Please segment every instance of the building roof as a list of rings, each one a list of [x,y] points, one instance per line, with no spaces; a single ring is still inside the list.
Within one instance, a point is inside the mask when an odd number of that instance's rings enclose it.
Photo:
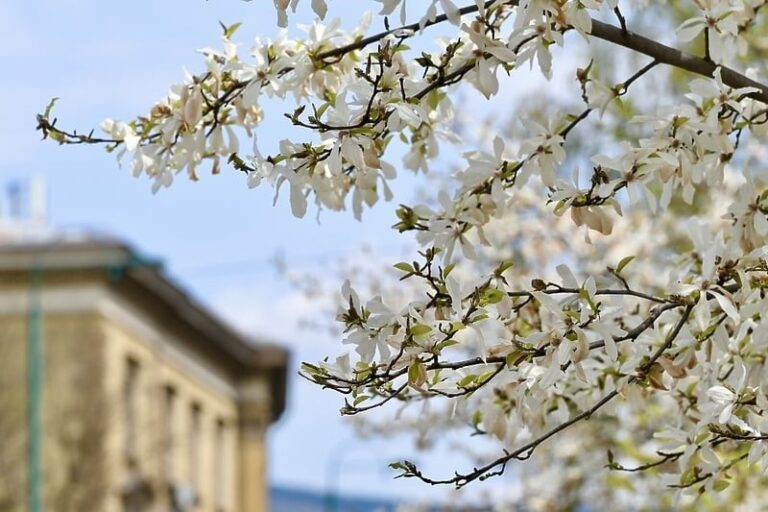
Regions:
[[[272,422],[284,412],[288,351],[278,345],[247,337],[237,332],[196,301],[164,272],[162,262],[147,258],[124,242],[106,237],[60,235],[44,237],[36,240],[3,240],[0,244],[0,273],[28,273],[34,271],[49,273],[80,271],[96,271],[105,273],[111,289],[130,300],[158,322],[189,334],[185,338],[214,361],[226,368],[236,379],[256,374],[267,375],[269,379],[272,405]]]

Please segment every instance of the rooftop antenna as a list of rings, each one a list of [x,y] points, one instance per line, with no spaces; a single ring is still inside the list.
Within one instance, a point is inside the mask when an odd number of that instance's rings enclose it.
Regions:
[[[34,224],[41,225],[45,225],[47,220],[47,199],[45,182],[44,178],[38,175],[31,178],[29,182],[29,213],[30,219]]]

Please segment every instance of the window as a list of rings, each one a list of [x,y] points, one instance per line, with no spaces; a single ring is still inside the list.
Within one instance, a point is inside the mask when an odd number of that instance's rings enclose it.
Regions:
[[[190,427],[189,446],[190,450],[189,455],[189,472],[190,484],[195,500],[199,505],[200,487],[201,449],[201,406],[197,403],[193,403],[191,407]]]
[[[223,419],[217,419],[215,427],[214,452],[214,462],[212,466],[213,471],[214,493],[214,498],[217,512],[225,510],[225,495],[224,491],[225,469],[224,463],[225,461],[225,441],[226,427]]]
[[[139,405],[138,401],[139,375],[139,363],[134,359],[130,357],[126,359],[123,389],[123,402],[125,415],[124,420],[124,427],[125,435],[124,444],[126,460],[129,465],[133,466],[137,463],[138,453],[138,443]]]
[[[163,429],[163,469],[166,482],[170,483],[174,483],[176,474],[175,467],[176,460],[175,451],[175,435],[174,437],[175,427],[176,391],[174,387],[170,385],[164,386],[163,409],[164,414]]]

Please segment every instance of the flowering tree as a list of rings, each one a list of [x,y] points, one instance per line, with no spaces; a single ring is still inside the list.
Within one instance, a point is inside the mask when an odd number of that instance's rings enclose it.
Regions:
[[[204,49],[206,70],[179,83],[145,115],[128,122],[104,120],[102,136],[59,128],[50,105],[37,119],[42,135],[63,144],[102,144],[130,162],[131,172],[151,178],[153,191],[169,186],[183,170],[194,180],[203,165],[218,173],[224,161],[245,175],[249,186],[287,187],[293,214],[303,216],[312,200],[318,209],[351,210],[359,220],[365,207],[392,196],[389,183],[396,178],[396,165],[387,159],[396,145],[404,149],[403,167],[431,173],[440,148],[465,148],[463,167],[447,176],[431,201],[397,208],[395,230],[414,234],[422,248],[411,262],[395,263],[401,282],[368,299],[344,283],[339,318],[352,351],[330,362],[302,365],[305,378],[346,395],[342,413],[352,415],[400,403],[414,407],[413,428],[431,435],[443,426],[498,439],[498,452],[471,468],[446,475],[427,474],[408,460],[392,464],[401,476],[460,487],[504,472],[511,462],[525,460],[520,475],[548,475],[525,501],[561,510],[597,496],[641,507],[716,507],[725,500],[759,504],[768,458],[768,297],[768,180],[765,172],[768,96],[764,63],[763,0],[693,0],[680,5],[647,6],[648,1],[588,0],[477,0],[461,8],[449,0],[436,0],[406,7],[406,0],[376,0],[384,31],[370,31],[370,16],[353,30],[343,30],[338,21],[308,26],[306,38],[291,39],[284,30],[273,40],[257,40],[248,58],[241,58],[233,38],[237,25],[223,27],[223,49]],[[582,106],[556,109],[535,101],[519,106],[516,117],[525,123],[513,133],[501,128],[473,149],[455,133],[457,107],[453,93],[467,83],[491,103],[529,65],[551,78],[556,62],[581,61],[571,85]],[[273,98],[294,103],[286,114],[296,134],[266,156],[254,142],[264,122],[263,102]],[[274,0],[281,27],[300,1]],[[612,54],[618,46],[627,50],[624,77]],[[321,20],[326,14],[325,0],[311,0],[311,7]],[[444,34],[433,48],[425,40],[433,29]],[[241,151],[243,134],[254,141],[252,152]],[[644,27],[643,13],[653,12],[654,26]]]

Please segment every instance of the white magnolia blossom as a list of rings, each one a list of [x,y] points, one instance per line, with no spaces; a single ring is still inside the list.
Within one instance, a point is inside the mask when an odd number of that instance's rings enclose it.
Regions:
[[[380,17],[366,16],[355,29],[345,30],[339,20],[323,20],[338,2],[318,0],[273,0],[281,27],[305,4],[319,17],[299,38],[280,30],[273,39],[258,39],[246,56],[234,41],[237,26],[225,27],[221,49],[203,48],[204,70],[178,83],[144,115],[130,121],[105,120],[101,126],[106,138],[59,129],[48,107],[37,119],[44,135],[62,143],[103,143],[129,161],[133,175],[149,177],[154,191],[170,186],[180,172],[195,180],[206,166],[216,173],[229,164],[244,175],[248,187],[273,186],[276,201],[285,196],[299,218],[311,210],[348,210],[360,220],[365,208],[394,197],[390,186],[401,168],[434,176],[434,194],[417,205],[400,204],[394,228],[413,237],[420,248],[412,260],[397,263],[391,282],[377,269],[369,287],[358,271],[344,284],[337,314],[346,351],[340,356],[301,368],[306,378],[345,395],[344,414],[396,408],[396,420],[387,425],[413,430],[421,447],[451,430],[483,435],[494,446],[468,469],[431,476],[407,460],[392,464],[401,476],[462,486],[500,473],[517,460],[524,491],[509,499],[539,510],[572,510],[597,501],[618,509],[723,509],[724,504],[754,511],[764,505],[768,449],[768,81],[764,70],[766,20],[762,0],[693,0],[682,6],[667,2],[600,0],[429,1],[377,0],[370,4]],[[520,127],[491,126],[475,145],[461,125],[466,108],[455,93],[466,83],[495,109],[512,109],[503,97],[532,68],[572,95],[571,103],[543,90],[514,108]],[[275,121],[264,114],[267,102],[281,102],[296,134],[269,149],[257,144],[258,134]],[[571,82],[559,83],[555,71],[586,52],[590,56]],[[668,13],[678,38],[662,32],[664,23],[645,24],[643,12]],[[436,162],[459,151],[464,160],[449,173]],[[609,57],[621,45],[641,59]],[[436,24],[442,28],[435,45],[423,45]],[[686,72],[683,80],[668,72],[670,67]]]

